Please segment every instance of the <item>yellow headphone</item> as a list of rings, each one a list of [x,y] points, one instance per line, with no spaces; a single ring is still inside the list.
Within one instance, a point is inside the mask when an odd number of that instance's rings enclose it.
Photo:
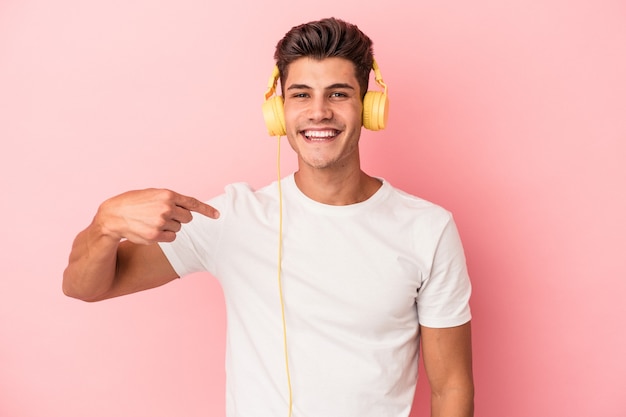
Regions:
[[[362,120],[363,126],[367,129],[375,131],[385,129],[388,117],[389,103],[387,92],[387,86],[383,81],[379,66],[374,59],[372,67],[375,75],[375,82],[385,90],[383,92],[375,91],[368,91],[365,96],[363,102],[363,111]],[[280,75],[278,67],[275,66],[268,82],[268,88],[265,94],[265,101],[262,106],[263,116],[270,136],[284,136],[286,132],[284,113],[284,102],[282,96],[276,96],[272,97],[276,91],[276,86]]]

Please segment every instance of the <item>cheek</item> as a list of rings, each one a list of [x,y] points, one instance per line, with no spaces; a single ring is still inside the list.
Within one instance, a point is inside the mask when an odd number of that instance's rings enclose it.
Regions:
[[[356,104],[354,110],[355,119],[359,120],[360,122],[362,119],[363,111],[363,107],[362,102],[359,101],[357,105]]]
[[[289,107],[284,108],[284,111],[285,121],[287,129],[293,127],[296,123],[299,117],[300,112],[292,106],[287,106]]]

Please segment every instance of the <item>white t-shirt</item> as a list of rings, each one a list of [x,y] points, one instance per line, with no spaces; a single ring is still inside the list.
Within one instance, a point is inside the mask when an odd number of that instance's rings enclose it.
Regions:
[[[416,385],[419,344],[419,324],[431,327],[451,327],[470,321],[469,301],[471,289],[462,246],[451,214],[440,207],[394,188],[386,180],[372,197],[361,203],[344,206],[324,205],[308,198],[297,187],[291,174],[282,181],[283,195],[282,278],[294,409],[293,417],[400,417],[409,415]],[[225,193],[209,201],[221,214],[217,220],[198,215],[179,232],[175,242],[160,245],[179,276],[199,271],[208,271],[218,279],[223,287],[227,311],[227,417],[287,416],[288,395],[278,281],[279,209],[278,187],[276,182],[255,192],[245,183],[227,186]]]

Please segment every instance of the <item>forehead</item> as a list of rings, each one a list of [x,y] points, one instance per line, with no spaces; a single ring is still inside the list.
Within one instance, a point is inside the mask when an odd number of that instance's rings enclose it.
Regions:
[[[287,76],[284,82],[286,89],[295,84],[308,86],[312,88],[324,88],[331,85],[339,83],[343,83],[352,85],[358,89],[358,83],[355,66],[352,62],[344,58],[336,57],[325,58],[320,60],[308,57],[302,57],[289,64],[287,71]]]

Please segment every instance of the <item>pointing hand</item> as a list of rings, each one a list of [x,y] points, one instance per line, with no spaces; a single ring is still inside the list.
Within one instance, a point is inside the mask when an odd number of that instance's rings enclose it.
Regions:
[[[145,189],[147,190],[130,191],[107,200],[100,207],[94,221],[98,223],[106,235],[118,240],[125,238],[132,242],[140,244],[149,244],[157,242],[172,242],[183,224],[192,221],[192,211],[214,219],[219,218],[219,212],[214,208],[192,197],[179,194],[170,190],[162,189]]]

